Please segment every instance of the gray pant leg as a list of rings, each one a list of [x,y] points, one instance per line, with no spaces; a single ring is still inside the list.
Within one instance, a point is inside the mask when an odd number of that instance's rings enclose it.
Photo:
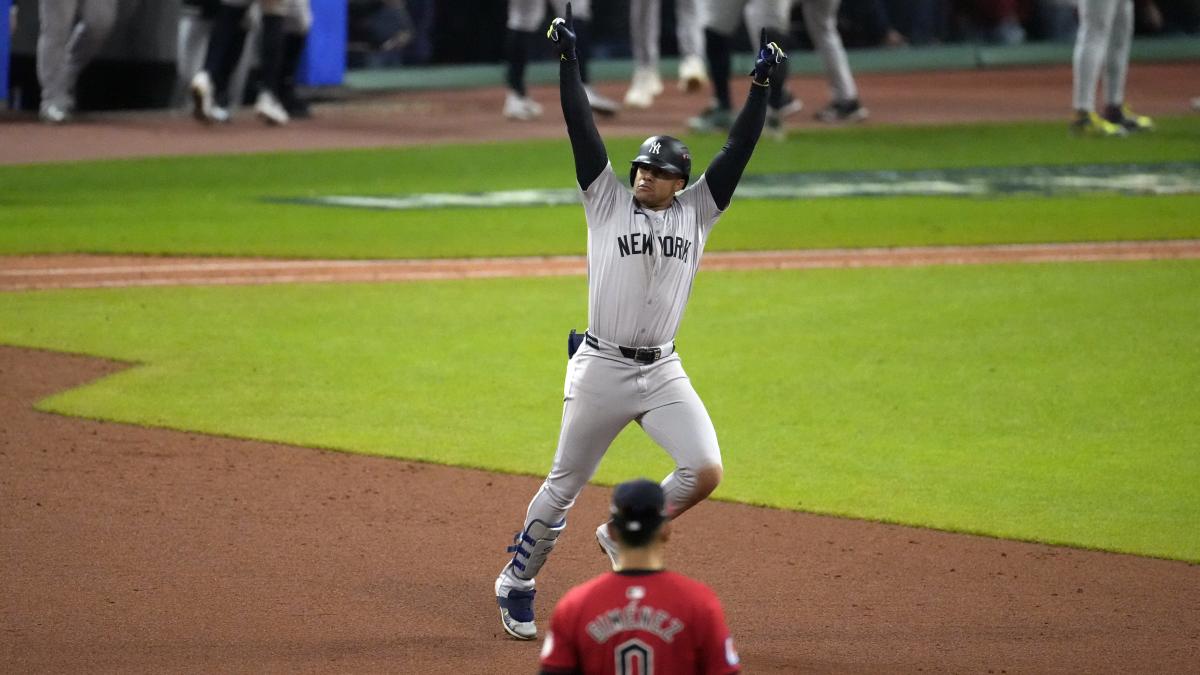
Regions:
[[[742,23],[742,15],[749,0],[702,0],[702,23],[703,27],[727,37],[732,37],[737,28]]]
[[[68,66],[69,56],[68,46],[74,32],[80,0],[39,0],[39,33],[37,45],[37,70],[41,91],[43,109],[52,104],[65,109],[69,108]]]
[[[697,5],[698,0],[676,0],[675,4],[676,14],[676,34],[681,57],[693,56],[703,58],[705,53],[704,34],[704,27],[701,18],[700,9]]]
[[[783,33],[788,32],[790,13],[793,0],[748,0],[744,5],[744,17],[749,39],[756,53],[759,45],[761,29],[765,28]]]
[[[79,75],[85,66],[92,61],[104,45],[114,26],[117,15],[117,0],[83,0],[80,6],[80,21],[76,24],[68,46],[68,58],[66,76],[67,93],[73,106],[74,92]]]
[[[630,29],[631,47],[635,68],[657,68],[660,56],[659,42],[661,31],[660,23],[661,9],[661,0],[631,0],[630,7]]]
[[[591,6],[591,0],[570,0],[572,5],[572,14],[574,18],[586,21],[590,21],[592,17]],[[567,0],[551,0],[552,7],[556,13],[555,17],[565,17]],[[542,28],[548,27],[549,20],[547,26]]]
[[[528,506],[525,527],[537,519],[547,523],[557,523],[563,520],[580,492],[594,474],[601,460],[615,438],[637,415],[635,389],[636,370],[597,355],[585,344],[568,363],[564,395],[563,417],[558,445],[550,472]]]
[[[807,31],[822,61],[833,100],[843,102],[858,99],[858,92],[848,62],[847,54],[837,29],[837,13],[841,0],[801,0],[801,6]]]
[[[671,358],[654,367],[647,379],[653,392],[650,403],[653,407],[640,418],[639,422],[645,432],[671,456],[677,468],[662,482],[669,510],[674,512],[695,502],[694,496],[699,471],[707,467],[718,467],[722,465],[720,449],[715,429],[706,408],[691,384],[678,358]]]
[[[1095,97],[1101,66],[1108,48],[1118,0],[1079,0],[1079,13],[1080,17],[1073,57],[1073,109],[1078,110],[1093,111],[1095,107]]]
[[[1124,103],[1126,82],[1129,63],[1129,57],[1134,29],[1134,9],[1133,0],[1118,0],[1111,29],[1104,76],[1106,93],[1106,105],[1120,105]]]
[[[193,76],[203,68],[206,48],[212,28],[212,21],[202,18],[198,12],[186,12],[180,15],[177,36],[176,63],[178,76],[185,84],[191,80]]]

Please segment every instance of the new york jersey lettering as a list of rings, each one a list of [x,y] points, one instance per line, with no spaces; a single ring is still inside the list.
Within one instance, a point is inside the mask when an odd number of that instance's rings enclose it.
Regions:
[[[688,262],[692,242],[678,236],[665,236],[655,237],[642,233],[634,233],[617,236],[617,244],[619,253],[622,258],[631,255],[655,255],[655,239],[658,243],[658,250],[663,257],[677,259],[684,263]]]

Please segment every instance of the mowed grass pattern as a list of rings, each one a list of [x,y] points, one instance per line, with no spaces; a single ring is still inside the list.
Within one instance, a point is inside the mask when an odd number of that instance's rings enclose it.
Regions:
[[[391,212],[265,202],[266,197],[309,197],[334,194],[389,195],[429,192],[473,192],[540,187],[571,188],[574,174],[569,145],[565,139],[522,143],[220,157],[168,158],[0,167],[0,254],[57,253],[111,253],[336,258],[468,257],[583,253],[581,208],[457,209]],[[710,245],[711,250],[785,249],[817,247],[963,244],[1200,237],[1200,195],[1129,197],[1110,195],[1064,196],[1048,199],[1025,195],[1005,198],[922,197],[783,201],[735,200]],[[1060,122],[936,127],[866,127],[793,133],[784,144],[763,138],[747,170],[749,174],[937,168],[1183,161],[1200,159],[1200,116],[1160,119],[1157,132],[1114,142],[1072,138]],[[614,167],[622,174],[642,139],[606,138]],[[712,135],[690,138],[698,175],[724,141]]]
[[[716,496],[744,502],[1001,536],[1200,561],[1200,490],[1200,339],[1200,262],[1176,262],[701,273],[679,342],[686,367],[716,422],[726,461],[726,480]],[[559,421],[566,330],[584,327],[586,287],[582,277],[373,285],[63,291],[0,295],[0,342],[101,355],[142,365],[42,402],[41,408],[61,413],[537,475],[549,468]],[[606,483],[669,471],[669,460],[633,426],[620,437],[596,478]]]

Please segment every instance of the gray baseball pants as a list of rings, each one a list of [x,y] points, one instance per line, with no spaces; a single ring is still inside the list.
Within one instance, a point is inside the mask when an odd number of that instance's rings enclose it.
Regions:
[[[660,56],[659,40],[661,35],[661,0],[632,0],[630,7],[630,27],[631,49],[635,66],[646,68],[657,68]],[[703,27],[696,0],[675,0],[676,34],[681,56],[704,57],[704,44]]]
[[[1119,105],[1124,102],[1126,79],[1134,27],[1132,0],[1079,0],[1079,24],[1073,56],[1074,85],[1073,90],[1073,109],[1091,111],[1095,110],[1096,92],[1102,65],[1106,92],[1106,104]]]
[[[641,365],[585,343],[568,363],[564,391],[564,407],[559,441],[550,472],[528,507],[525,527],[536,520],[546,523],[557,523],[563,520],[617,435],[631,422],[636,421],[648,435],[672,457],[677,468],[662,481],[668,508],[672,512],[691,504],[697,473],[707,467],[721,467],[721,456],[716,432],[705,406],[692,386],[677,354],[672,354],[648,365]]]
[[[37,46],[37,73],[42,92],[42,109],[54,105],[67,112],[75,107],[75,89],[80,72],[98,54],[114,25],[117,14],[117,0],[39,0],[40,31]]]

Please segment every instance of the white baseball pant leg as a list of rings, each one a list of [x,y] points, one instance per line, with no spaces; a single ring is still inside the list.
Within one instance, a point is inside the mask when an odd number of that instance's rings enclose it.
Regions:
[[[759,45],[761,29],[765,28],[786,35],[790,26],[790,13],[793,0],[749,0],[744,6],[744,18],[750,41],[756,55]]]
[[[742,21],[742,14],[749,0],[702,0],[702,23],[704,28],[730,38]],[[757,45],[757,36],[753,44]]]
[[[114,25],[117,14],[117,0],[39,0],[39,16],[40,26],[37,47],[37,69],[39,82],[42,89],[42,106],[55,105],[65,110],[73,109],[75,89],[80,72],[98,54]]]
[[[823,64],[826,77],[834,102],[844,102],[858,99],[858,91],[849,65],[846,51],[837,28],[837,15],[841,0],[800,0],[803,15],[807,31]]]
[[[1129,64],[1129,59],[1134,30],[1134,0],[1118,0],[1112,23],[1104,73],[1106,104],[1119,106],[1125,102],[1125,89]]]
[[[1079,0],[1079,11],[1080,17],[1073,57],[1074,86],[1073,91],[1073,108],[1077,110],[1094,111],[1096,92],[1102,64],[1108,51],[1118,4],[1129,0]]]
[[[681,58],[691,56],[703,58],[705,50],[704,39],[704,27],[700,10],[697,0],[675,0],[676,36]]]
[[[511,30],[527,32],[548,29],[549,22],[545,16],[545,0],[509,0],[506,27]],[[591,15],[590,0],[572,0],[572,9],[573,17],[582,20],[590,20]],[[565,9],[567,0],[553,0],[552,5],[557,16],[565,17]]]
[[[657,69],[660,57],[661,15],[661,0],[630,0],[630,28],[631,50],[636,68]]]

